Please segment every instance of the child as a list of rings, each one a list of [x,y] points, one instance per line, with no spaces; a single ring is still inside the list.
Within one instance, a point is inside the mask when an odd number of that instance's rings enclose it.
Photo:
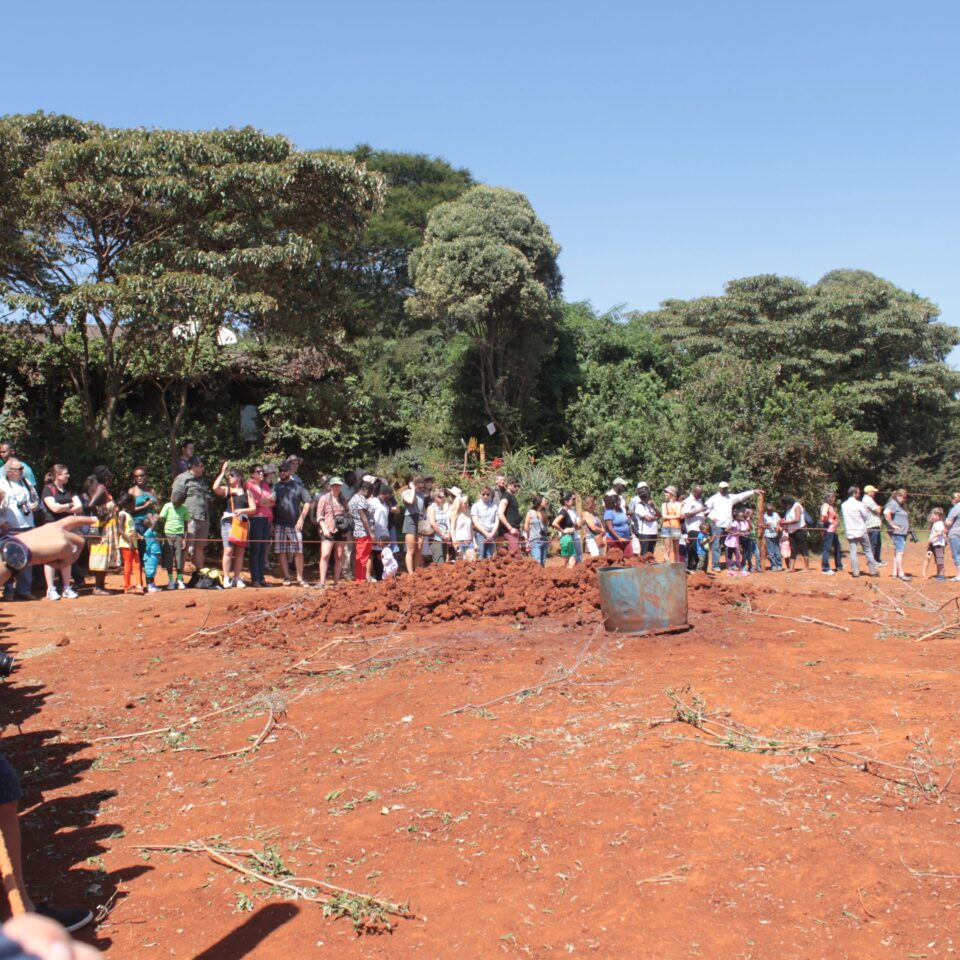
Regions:
[[[163,534],[162,552],[164,565],[168,574],[167,590],[187,588],[183,579],[185,538],[186,529],[190,519],[189,509],[184,505],[176,506],[169,500],[161,510],[158,518]]]
[[[765,508],[763,517],[764,539],[771,572],[780,572],[783,568],[780,546],[780,516],[772,506],[768,504]]]
[[[744,561],[744,570],[751,572],[759,572],[759,550],[753,525],[753,508],[744,508],[743,513],[743,520],[746,525],[746,535],[741,535],[741,549]]]
[[[697,556],[697,560],[696,569],[704,572],[708,572],[710,556],[710,547],[711,541],[709,521],[705,519],[701,521],[700,530],[697,532],[694,546]]]
[[[126,494],[120,499],[118,521],[120,550],[123,564],[124,593],[143,594],[142,575],[138,549],[138,536],[136,532],[133,514],[135,499],[132,494]]]
[[[785,564],[788,571],[791,567],[792,550],[789,537],[789,533],[785,530],[781,530],[779,543],[782,560]]]
[[[162,554],[162,547],[157,528],[157,517],[154,513],[143,518],[144,528],[143,538],[144,544],[144,557],[143,564],[147,582],[147,593],[153,593],[159,592],[160,588],[155,584],[154,580]]]
[[[929,515],[928,521],[931,525],[928,546],[928,551],[932,553],[936,566],[936,575],[933,579],[939,581],[944,581],[944,549],[946,541],[946,527],[944,521],[944,511],[939,507],[935,507]]]
[[[741,549],[741,537],[748,528],[743,519],[743,511],[738,509],[733,513],[733,521],[728,528],[724,542],[727,564],[727,572],[729,576],[746,575],[747,571],[743,570],[743,559]]]

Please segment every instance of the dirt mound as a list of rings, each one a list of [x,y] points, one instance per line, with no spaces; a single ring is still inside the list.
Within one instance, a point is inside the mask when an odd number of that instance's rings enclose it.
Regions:
[[[404,576],[386,583],[355,583],[328,590],[315,601],[297,611],[297,620],[325,624],[440,623],[469,618],[505,616],[527,619],[549,616],[569,619],[573,624],[599,619],[600,599],[595,570],[599,567],[617,565],[640,565],[640,560],[623,561],[612,557],[596,559],[572,569],[554,566],[544,568],[526,558],[503,557],[490,561],[426,567],[413,576]]]

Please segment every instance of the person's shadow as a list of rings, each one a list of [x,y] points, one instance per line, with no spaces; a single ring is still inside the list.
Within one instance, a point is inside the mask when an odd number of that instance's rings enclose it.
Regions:
[[[299,914],[300,908],[289,902],[268,904],[252,915],[241,925],[195,956],[193,960],[237,960],[254,952],[258,945],[277,929]]]
[[[28,891],[35,902],[47,902],[56,907],[84,906],[96,912],[97,905],[106,904],[121,884],[153,869],[145,865],[107,873],[97,861],[107,848],[103,841],[123,830],[122,823],[95,823],[101,805],[116,795],[116,790],[102,790],[44,799],[44,795],[78,784],[93,760],[77,756],[90,744],[61,738],[61,731],[52,728],[22,732],[20,728],[27,719],[38,713],[51,693],[45,686],[17,683],[16,666],[12,676],[0,686],[0,751],[18,774],[23,791],[20,822],[24,871]],[[96,929],[92,926],[78,932],[78,937],[104,950],[112,944],[109,938],[85,934]],[[0,614],[0,636],[6,637],[12,628]],[[10,644],[0,641],[0,652],[10,653]],[[0,912],[9,910],[4,898],[0,897]]]

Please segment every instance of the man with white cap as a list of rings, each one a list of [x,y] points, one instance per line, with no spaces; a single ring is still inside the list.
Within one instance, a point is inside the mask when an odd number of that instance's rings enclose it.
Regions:
[[[756,489],[752,489],[734,494],[730,494],[730,486],[728,482],[723,481],[718,484],[718,492],[713,495],[706,501],[707,515],[711,523],[713,541],[711,547],[711,564],[714,571],[719,570],[720,560],[720,547],[728,529],[733,521],[733,507],[763,491]]]
[[[702,486],[698,484],[693,486],[689,494],[682,503],[682,517],[685,523],[688,539],[688,557],[687,570],[692,571],[697,570],[697,552],[695,548],[697,537],[700,532],[703,518],[707,512],[707,508],[702,500],[703,492]]]
[[[627,513],[627,503],[623,495],[627,485],[627,481],[620,477],[614,479],[611,490],[607,492],[606,496],[615,496],[618,498],[620,506],[619,505],[620,512]]]
[[[863,487],[863,493],[860,503],[870,512],[870,517],[866,524],[867,535],[870,543],[872,553],[877,566],[883,565],[880,559],[882,516],[882,508],[876,501],[873,496],[879,492],[875,486],[869,484]]]

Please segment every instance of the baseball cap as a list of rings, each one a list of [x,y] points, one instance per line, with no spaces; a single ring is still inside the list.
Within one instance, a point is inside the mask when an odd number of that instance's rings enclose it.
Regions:
[[[613,486],[620,485],[627,486],[627,481],[621,477],[616,477],[613,482]]]
[[[636,489],[649,489],[649,485],[645,482],[641,481],[636,484]]]
[[[343,479],[335,476],[330,478],[328,482],[330,486],[335,485],[343,485]]]
[[[872,485],[867,485],[863,488],[865,493],[871,494],[871,495],[878,492],[878,488]]]
[[[729,483],[725,481],[723,481],[718,484],[718,488],[721,489],[729,489]]]

